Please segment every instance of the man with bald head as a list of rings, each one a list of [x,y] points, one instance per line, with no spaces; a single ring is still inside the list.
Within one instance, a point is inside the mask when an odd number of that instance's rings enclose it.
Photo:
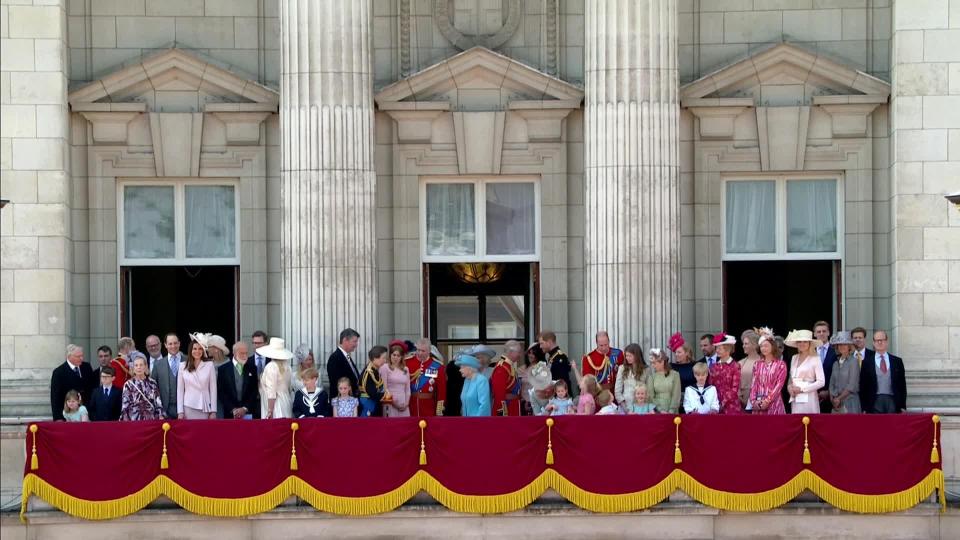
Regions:
[[[158,336],[154,335],[149,335],[145,341],[145,346],[147,350],[148,366],[148,372],[152,373],[154,366],[157,361],[163,361],[161,342]]]
[[[493,396],[492,405],[492,415],[497,416],[520,416],[520,394],[521,386],[517,371],[518,364],[522,361],[525,354],[525,348],[519,341],[511,340],[504,343],[504,354],[498,358],[490,379],[491,391]]]
[[[623,359],[622,351],[611,347],[609,335],[605,330],[599,330],[595,336],[596,347],[593,351],[583,356],[581,369],[583,375],[594,375],[602,389],[610,390],[614,387],[616,372]]]
[[[412,416],[443,416],[447,389],[446,371],[441,360],[433,354],[431,342],[428,338],[421,338],[415,342],[415,351],[407,356],[405,360],[409,373],[411,384],[411,396],[409,409]]]

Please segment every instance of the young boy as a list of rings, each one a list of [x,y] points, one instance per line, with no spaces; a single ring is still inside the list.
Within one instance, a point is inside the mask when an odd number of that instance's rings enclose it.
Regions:
[[[100,369],[100,386],[92,392],[89,409],[90,421],[115,421],[119,419],[121,411],[122,391],[116,388],[114,384],[116,374],[114,368],[110,366],[105,366]]]
[[[598,415],[613,415],[620,414],[620,410],[614,402],[613,404],[613,394],[608,390],[602,390],[597,397],[597,404],[599,408]]]
[[[684,396],[683,403],[685,412],[689,414],[715,414],[719,413],[720,407],[717,392],[715,387],[711,385],[707,385],[707,380],[709,369],[706,363],[699,362],[692,366],[696,381],[696,385],[687,387]]]
[[[302,372],[302,379],[304,382],[304,387],[295,393],[293,401],[293,418],[300,418],[332,416],[327,409],[328,399],[325,391],[318,385],[319,373],[317,369],[313,368],[308,368]]]

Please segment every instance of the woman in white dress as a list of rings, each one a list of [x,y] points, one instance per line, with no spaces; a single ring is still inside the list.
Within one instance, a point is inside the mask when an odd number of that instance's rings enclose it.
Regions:
[[[293,353],[285,348],[284,340],[280,338],[271,338],[269,344],[255,350],[258,354],[271,360],[265,367],[260,379],[261,409],[261,418],[265,419],[276,418],[292,418],[292,395],[291,388],[292,372],[288,362],[293,358]]]
[[[788,389],[790,394],[791,410],[792,414],[817,414],[821,411],[817,391],[825,386],[826,382],[820,358],[816,350],[820,343],[809,330],[794,330],[786,337],[785,344],[798,350],[798,354],[794,355],[790,365],[790,374],[788,380]]]

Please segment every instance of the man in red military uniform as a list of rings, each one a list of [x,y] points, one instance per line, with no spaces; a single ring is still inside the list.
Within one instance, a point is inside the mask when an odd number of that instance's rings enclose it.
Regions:
[[[442,415],[446,393],[446,374],[442,360],[432,353],[431,342],[426,338],[422,338],[415,343],[415,351],[406,357],[405,361],[410,374],[411,390],[410,406],[409,407],[411,416],[429,417]]]
[[[520,416],[520,380],[517,374],[516,366],[522,359],[525,353],[523,345],[519,341],[511,340],[504,344],[504,354],[499,357],[491,375],[490,384],[492,395],[492,416]]]
[[[616,372],[623,359],[622,351],[611,347],[608,333],[603,330],[597,332],[595,340],[596,348],[582,358],[582,375],[595,375],[601,388],[612,391],[615,383]]]

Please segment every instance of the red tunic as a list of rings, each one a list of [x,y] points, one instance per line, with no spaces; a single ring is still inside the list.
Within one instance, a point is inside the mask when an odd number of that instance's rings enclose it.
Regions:
[[[122,390],[125,382],[129,375],[126,360],[122,357],[118,357],[111,360],[110,366],[114,369],[115,373],[114,377],[113,386],[118,389]]]
[[[599,353],[596,349],[583,356],[582,361],[582,375],[596,375],[598,383],[603,389],[612,390],[615,384],[617,370],[622,359],[622,353],[617,349],[611,348],[610,354],[606,355]]]
[[[734,360],[726,363],[719,359],[710,369],[710,381],[716,388],[720,404],[720,414],[742,414],[742,406],[739,399],[740,371],[740,364]]]
[[[443,406],[446,396],[446,376],[444,366],[438,359],[432,356],[422,363],[415,354],[411,354],[404,358],[410,375],[411,387],[411,395],[409,408],[411,416],[430,417],[442,415]]]
[[[501,355],[491,375],[490,385],[493,397],[492,402],[492,416],[520,416],[520,405],[519,394],[520,386],[515,367],[510,359]]]

